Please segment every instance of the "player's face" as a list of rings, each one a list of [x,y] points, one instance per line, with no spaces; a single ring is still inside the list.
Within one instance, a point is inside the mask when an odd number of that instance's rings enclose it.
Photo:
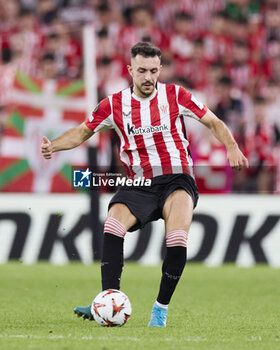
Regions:
[[[148,97],[152,94],[155,88],[158,77],[162,68],[159,57],[158,56],[152,57],[144,57],[140,55],[135,56],[137,57],[131,59],[131,66],[128,66],[129,73],[132,76],[133,82],[134,93],[138,96],[143,98]]]

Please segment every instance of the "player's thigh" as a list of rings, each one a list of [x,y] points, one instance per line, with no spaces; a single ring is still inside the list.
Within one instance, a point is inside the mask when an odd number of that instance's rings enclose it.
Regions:
[[[191,197],[185,190],[181,189],[177,189],[168,196],[165,202],[163,209],[163,217],[165,221],[165,225],[166,233],[175,230],[184,230],[188,232],[191,224],[193,213],[193,201]]]
[[[114,203],[110,208],[108,213],[108,217],[112,217],[120,222],[126,229],[127,230],[129,229],[136,224],[137,220],[135,216],[134,216],[126,205],[121,203]]]

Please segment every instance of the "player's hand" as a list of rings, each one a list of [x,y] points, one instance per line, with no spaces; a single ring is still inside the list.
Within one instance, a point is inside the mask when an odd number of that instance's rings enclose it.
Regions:
[[[248,160],[240,150],[238,146],[236,145],[235,145],[227,149],[227,158],[230,165],[232,169],[240,170],[245,167],[247,168],[249,167],[249,163]]]
[[[53,150],[51,142],[46,136],[43,136],[41,147],[41,152],[44,158],[47,159],[51,159],[52,157]]]

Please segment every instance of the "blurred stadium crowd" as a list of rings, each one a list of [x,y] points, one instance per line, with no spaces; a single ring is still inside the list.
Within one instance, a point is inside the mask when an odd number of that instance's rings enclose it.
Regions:
[[[75,79],[83,77],[82,25],[89,23],[93,25],[97,34],[97,49],[98,87],[99,99],[128,86],[130,81],[126,67],[130,56],[130,47],[138,41],[151,41],[162,49],[163,55],[162,61],[164,69],[159,80],[166,82],[176,82],[190,90],[228,125],[248,158],[251,165],[249,169],[234,176],[230,186],[237,191],[279,192],[280,154],[280,0],[153,0],[119,0],[37,0],[0,0],[0,105],[1,110],[0,127],[3,132],[5,116],[5,106],[8,102],[10,89],[15,71],[19,69],[29,75],[50,79],[68,78]],[[189,130],[192,154],[195,164],[222,167],[226,165],[226,153],[205,131],[191,124]],[[231,176],[224,172],[226,179]]]

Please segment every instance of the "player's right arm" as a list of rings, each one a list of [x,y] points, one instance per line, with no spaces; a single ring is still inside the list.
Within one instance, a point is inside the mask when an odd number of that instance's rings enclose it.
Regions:
[[[79,125],[67,131],[57,138],[51,141],[45,136],[43,136],[43,141],[41,145],[41,150],[42,154],[45,159],[51,159],[53,153],[58,151],[67,150],[77,147],[89,138],[95,133],[88,128],[84,122]]]
[[[67,150],[77,147],[89,138],[96,132],[100,131],[100,130],[113,127],[112,122],[112,111],[110,102],[108,97],[99,103],[95,109],[92,114],[86,121],[75,127],[67,131],[57,138],[51,141],[45,136],[43,137],[43,141],[41,145],[41,150],[42,154],[45,159],[51,159],[53,153],[58,151]]]

